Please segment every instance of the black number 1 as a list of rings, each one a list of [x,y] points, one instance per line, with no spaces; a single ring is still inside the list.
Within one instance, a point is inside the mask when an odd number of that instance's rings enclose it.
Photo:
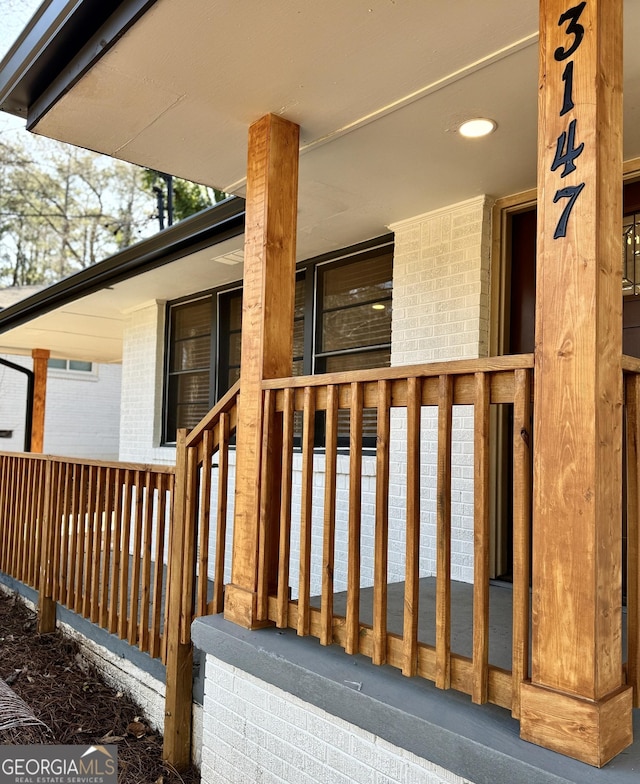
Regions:
[[[586,6],[586,0],[585,0],[574,7],[569,9],[561,15],[558,22],[558,26],[562,26],[563,22],[569,22],[566,33],[575,37],[572,43],[567,50],[559,46],[554,53],[554,58],[558,61],[564,60],[571,56],[577,49],[581,43],[584,35],[584,27],[577,21]]]
[[[568,62],[562,75],[562,79],[565,83],[564,92],[563,105],[560,114],[561,117],[574,108],[574,104],[572,96],[573,86],[573,73],[574,61]]]

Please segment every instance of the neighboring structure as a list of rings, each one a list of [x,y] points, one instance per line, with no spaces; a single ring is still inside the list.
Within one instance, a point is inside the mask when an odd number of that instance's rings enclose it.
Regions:
[[[121,366],[117,364],[101,364],[86,360],[51,357],[48,363],[47,396],[45,424],[44,451],[50,454],[108,460],[117,459],[119,447]],[[25,444],[25,434],[27,407],[27,377],[21,372],[0,363],[0,451],[23,451]],[[5,288],[0,290],[0,311],[42,290],[42,286]],[[31,370],[33,363],[32,358],[10,353],[0,353],[1,358]],[[0,339],[0,352],[3,347]]]
[[[205,1],[104,2],[97,17],[84,2],[74,7],[48,0],[0,67],[0,106],[25,117],[36,132],[211,184],[237,196],[0,313],[0,340],[14,351],[49,350],[57,356],[123,363],[119,460],[176,465],[170,606],[178,628],[167,648],[167,735],[171,759],[188,757],[188,712],[175,694],[190,689],[191,616],[195,643],[207,653],[202,757],[204,781],[553,781],[608,782],[632,773],[639,747],[632,743],[633,705],[640,705],[640,558],[637,446],[640,416],[640,366],[635,356],[637,215],[640,211],[640,125],[634,117],[640,49],[624,49],[628,121],[622,167],[622,0],[455,4],[329,2],[302,8],[283,2],[221,9]],[[462,121],[479,115],[494,120],[490,138],[466,141],[457,132]],[[556,756],[549,748],[600,768],[626,747],[631,751],[600,772]],[[640,20],[640,9],[627,3],[627,30]],[[623,385],[626,392],[626,442],[622,429]],[[623,490],[622,449],[628,469]],[[622,615],[623,578],[628,611]]]

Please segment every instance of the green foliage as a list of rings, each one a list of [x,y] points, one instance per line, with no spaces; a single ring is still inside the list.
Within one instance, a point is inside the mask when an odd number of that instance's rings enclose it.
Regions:
[[[156,215],[161,226],[180,221],[194,214],[212,206],[226,198],[227,194],[214,188],[161,173],[151,169],[144,169],[142,176],[143,187],[156,197],[157,203]],[[172,211],[171,220],[169,220],[169,190],[170,184],[172,189]]]

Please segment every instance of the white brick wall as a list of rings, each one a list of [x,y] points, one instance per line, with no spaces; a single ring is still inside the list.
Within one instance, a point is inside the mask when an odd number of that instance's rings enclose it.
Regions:
[[[391,225],[395,235],[392,337],[392,366],[487,356],[488,351],[489,325],[489,278],[491,202],[484,196]],[[452,470],[452,579],[473,582],[473,411],[471,407],[455,406],[453,420]],[[437,419],[436,410],[422,408],[421,468],[421,575],[435,574]],[[406,414],[395,410],[392,414],[392,465],[401,465],[405,459]],[[403,538],[405,515],[402,495],[396,494],[390,502],[394,515],[393,537],[399,540]]]
[[[124,330],[120,440],[120,460],[158,464],[175,464],[175,449],[160,447],[164,358],[164,319],[165,307],[163,302],[151,302],[129,314],[129,320]]]
[[[395,233],[392,341],[392,364],[397,365],[487,356],[488,351],[489,325],[489,269],[491,201],[484,196],[394,224],[390,227]]]
[[[397,365],[482,356],[487,355],[489,316],[490,201],[483,197],[392,225],[395,235],[392,341],[392,365]],[[162,394],[164,327],[164,304],[154,302],[132,313],[125,332],[120,457],[124,460],[159,463],[175,463],[175,449],[159,448]],[[469,408],[457,406],[454,412],[454,439],[452,461],[452,578],[473,581],[473,413]],[[405,580],[405,544],[406,414],[402,411],[392,411],[390,514],[388,577],[390,583]],[[436,411],[423,409],[422,446],[422,500],[421,575],[435,573]],[[373,542],[375,511],[375,457],[363,456],[362,499],[362,586],[373,585]],[[346,590],[346,572],[349,477],[348,456],[338,456],[335,591]],[[321,589],[322,531],[324,496],[324,454],[314,455],[311,595],[318,595]],[[292,505],[292,540],[290,569],[293,597],[297,596],[301,474],[300,455],[295,455],[293,484],[296,496]]]
[[[95,365],[92,373],[77,373],[52,369],[48,370],[45,418],[44,451],[49,454],[110,460],[118,457],[120,406],[121,365]],[[27,379],[24,375],[0,364],[0,430],[13,430],[13,438],[0,440],[0,451],[22,451],[24,446],[24,432]],[[31,357],[2,355],[8,360],[29,369],[33,368]]]
[[[207,654],[203,721],[202,784],[246,784],[250,782],[298,784],[471,784],[465,780],[360,728],[330,714]]]

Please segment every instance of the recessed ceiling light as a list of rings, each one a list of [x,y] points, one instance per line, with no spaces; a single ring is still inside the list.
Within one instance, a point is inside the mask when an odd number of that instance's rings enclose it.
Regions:
[[[372,305],[372,308],[376,310],[383,310],[385,309],[385,305],[382,303],[376,303]]]
[[[458,130],[461,135],[468,138],[476,138],[488,135],[494,131],[497,127],[497,123],[491,119],[485,118],[474,118],[463,123],[459,126]]]

